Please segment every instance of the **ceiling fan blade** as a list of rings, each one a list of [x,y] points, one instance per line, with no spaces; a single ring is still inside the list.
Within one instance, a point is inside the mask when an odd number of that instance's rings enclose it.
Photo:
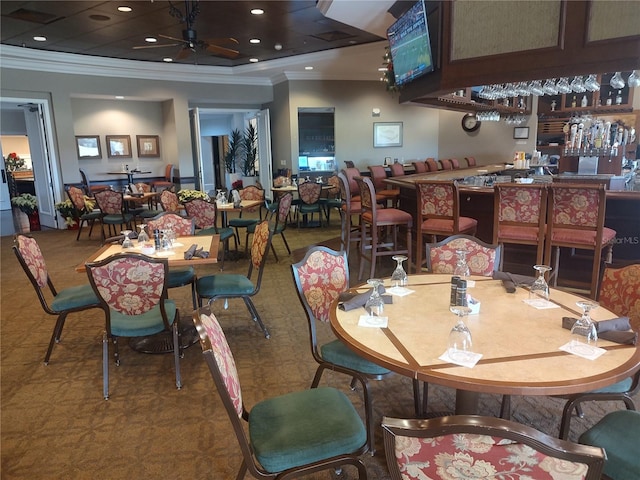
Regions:
[[[183,39],[178,38],[162,34],[158,34],[159,37],[164,38],[170,40],[176,41],[181,43],[185,43],[185,40]]]
[[[239,51],[223,47],[217,45],[207,44],[205,49],[212,54],[229,58],[235,58],[239,56]]]
[[[211,45],[228,44],[239,44],[239,41],[237,39],[230,37],[222,37],[220,38],[212,38],[206,39],[203,41],[207,44]]]
[[[137,46],[131,47],[134,49],[142,49],[159,48],[172,47],[180,45],[180,43],[172,43],[170,44],[153,44],[141,46]]]
[[[186,47],[183,47],[179,52],[176,57],[176,60],[183,60],[189,57],[193,52],[190,48]]]

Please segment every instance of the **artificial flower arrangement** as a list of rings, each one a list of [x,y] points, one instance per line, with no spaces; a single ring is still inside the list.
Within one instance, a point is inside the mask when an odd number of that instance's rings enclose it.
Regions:
[[[5,159],[5,164],[7,171],[12,172],[21,169],[25,167],[25,161],[18,156],[15,152],[11,152]]]
[[[209,196],[204,192],[198,190],[190,189],[184,189],[179,191],[178,191],[177,195],[179,200],[183,204],[195,199],[201,199],[209,202]]]
[[[77,224],[76,218],[77,212],[73,204],[70,199],[55,204],[55,208],[65,220],[65,223],[69,226],[73,226]]]
[[[18,207],[24,214],[30,215],[38,211],[37,197],[31,194],[27,193],[22,194],[11,198],[12,205]]]

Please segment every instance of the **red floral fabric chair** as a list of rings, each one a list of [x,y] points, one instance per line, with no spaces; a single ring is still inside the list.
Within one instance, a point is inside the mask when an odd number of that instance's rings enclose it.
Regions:
[[[150,233],[157,229],[160,230],[171,230],[178,236],[189,236],[194,234],[195,230],[195,223],[193,218],[186,218],[171,212],[164,212],[147,221],[147,227]]]
[[[237,274],[220,274],[201,276],[196,283],[196,289],[200,306],[203,298],[208,299],[209,305],[217,298],[232,298],[242,298],[254,321],[258,323],[266,338],[270,338],[270,334],[262,321],[258,312],[251,299],[259,292],[267,257],[266,253],[271,243],[272,235],[268,221],[266,220],[257,225],[253,234],[251,249],[251,259],[247,275]],[[251,279],[253,271],[257,271],[257,278],[255,286]]]
[[[234,430],[242,453],[242,462],[236,479],[245,478],[247,471],[255,478],[272,480],[305,476],[319,471],[331,469],[338,470],[345,464],[355,466],[360,479],[367,479],[365,466],[358,457],[366,451],[366,430],[356,410],[346,396],[336,389],[327,387],[303,390],[265,399],[255,404],[250,410],[245,407],[237,368],[223,330],[213,314],[202,309],[193,313],[193,321],[199,334],[203,355]]]
[[[225,246],[222,253],[221,269],[224,269],[224,251],[229,250],[229,239],[233,237],[236,251],[238,244],[233,229],[229,227],[217,227],[217,207],[215,202],[211,202],[201,199],[194,199],[184,204],[185,209],[188,216],[193,218],[196,226],[199,230],[196,235],[212,235],[216,234],[220,235],[220,240]]]
[[[299,202],[296,215],[298,227],[300,226],[300,216],[303,215],[305,216],[311,214],[311,220],[313,220],[313,214],[318,213],[321,226],[322,223],[322,206],[319,200],[322,192],[322,184],[314,182],[306,182],[299,184],[298,189]]]
[[[546,226],[547,192],[546,185],[536,184],[505,184],[494,185],[494,220],[493,243],[519,244],[536,246],[536,264],[542,264],[543,260]]]
[[[177,213],[179,212],[181,206],[177,194],[176,194],[170,190],[164,190],[160,196],[160,203],[163,209],[168,212]]]
[[[114,228],[118,225],[122,227],[124,225],[127,229],[132,230],[133,214],[125,212],[123,196],[122,192],[117,192],[109,189],[100,191],[94,193],[94,197],[101,212],[102,232],[102,240],[105,239],[104,225],[108,225],[109,233],[110,237],[121,233]]]
[[[105,313],[105,331],[103,335],[103,397],[109,399],[109,344],[113,341],[115,363],[119,366],[118,338],[149,336],[165,331],[172,332],[175,369],[176,386],[179,390],[182,386],[180,371],[180,358],[182,354],[179,325],[179,313],[174,302],[167,298],[168,263],[166,259],[157,259],[134,253],[125,253],[112,256],[86,265],[87,273],[92,287]]]
[[[255,186],[251,185],[239,191],[239,193],[241,200],[261,201],[259,206],[248,208],[241,210],[237,218],[233,218],[228,221],[228,226],[236,230],[235,231],[236,243],[239,244],[239,228],[247,228],[251,225],[255,225],[261,221],[262,221],[262,208],[265,198],[265,191]],[[242,217],[244,213],[254,213],[259,212],[259,219]]]
[[[590,292],[590,297],[595,299],[603,248],[607,249],[605,257],[607,261],[611,261],[611,253],[616,234],[616,231],[604,226],[605,207],[605,185],[585,185],[569,184],[554,184],[549,187],[549,193],[546,242],[544,261],[545,265],[551,265],[552,250],[556,250],[553,278],[553,284],[557,285],[560,251],[560,247],[564,247],[593,250],[594,256],[591,279]]]
[[[417,246],[416,263],[418,272],[424,263],[423,252],[423,241],[425,235],[430,235],[431,243],[435,243],[438,235],[446,237],[462,233],[474,235],[477,227],[477,220],[467,217],[461,217],[459,213],[459,195],[457,183],[453,181],[419,180],[415,182],[417,198],[417,208],[419,223],[417,230]]]
[[[76,240],[79,240],[83,225],[86,224],[90,225],[89,236],[90,238],[95,221],[100,219],[102,215],[100,211],[88,210],[84,191],[77,187],[70,185],[65,188],[65,189],[69,198],[74,206],[79,224]]]
[[[435,244],[426,243],[426,250],[427,268],[430,273],[451,274],[454,272],[457,261],[457,250],[463,250],[466,254],[466,262],[469,267],[470,275],[492,276],[494,272],[499,271],[501,267],[502,257],[502,249],[500,245],[490,245],[485,243],[474,237],[466,235],[456,235],[447,238],[442,241]]]
[[[531,427],[499,418],[461,415],[423,420],[408,420],[384,417],[382,422],[387,463],[392,480],[455,480],[464,478],[485,479],[507,478],[511,479],[562,480],[596,480],[600,478],[606,456],[602,448],[587,446],[556,439]]]
[[[71,287],[58,291],[49,275],[43,255],[35,239],[22,235],[17,235],[13,247],[14,253],[34,288],[43,309],[48,315],[58,315],[45,357],[44,363],[48,364],[55,343],[59,343],[66,318],[69,313],[82,311],[101,306],[98,299],[89,284]]]

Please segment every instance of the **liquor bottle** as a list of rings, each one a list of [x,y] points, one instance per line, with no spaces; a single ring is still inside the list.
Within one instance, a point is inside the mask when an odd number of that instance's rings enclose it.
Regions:
[[[612,105],[612,91],[609,91],[609,93],[606,101],[606,105],[608,106]]]
[[[578,105],[577,104],[576,96],[574,95],[572,100],[571,103],[571,107],[574,108]]]
[[[618,105],[620,105],[622,102],[622,97],[621,90],[618,90],[615,100],[615,104]]]
[[[583,95],[582,99],[581,100],[581,107],[587,107],[588,105],[588,100],[586,96],[587,95]]]

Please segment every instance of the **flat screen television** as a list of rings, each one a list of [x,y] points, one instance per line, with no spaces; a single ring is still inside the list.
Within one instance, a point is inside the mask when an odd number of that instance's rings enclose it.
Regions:
[[[425,5],[423,0],[419,0],[392,24],[387,31],[387,35],[390,46],[390,51],[396,84],[400,86],[406,84],[423,75],[434,70],[434,66],[429,35]]]

